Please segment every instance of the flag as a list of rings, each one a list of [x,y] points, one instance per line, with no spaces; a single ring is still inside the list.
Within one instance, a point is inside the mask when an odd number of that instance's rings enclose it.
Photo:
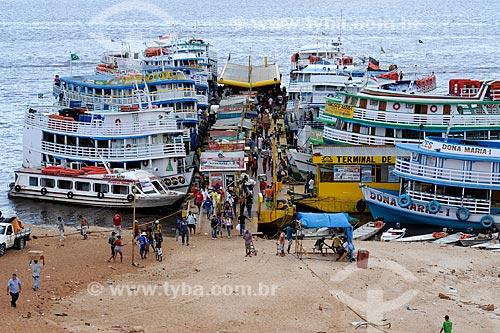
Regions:
[[[170,38],[170,36],[166,35],[162,35],[164,36],[159,36],[159,40],[165,40]]]
[[[382,48],[384,47],[380,47],[380,52],[384,54],[386,53],[384,49]]]
[[[71,56],[71,61],[75,61],[80,59],[78,55],[75,53],[71,53],[70,58]]]
[[[423,42],[420,38],[418,41],[421,45]]]

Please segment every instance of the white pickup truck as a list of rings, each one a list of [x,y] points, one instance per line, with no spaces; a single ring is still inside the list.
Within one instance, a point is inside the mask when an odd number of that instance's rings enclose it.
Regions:
[[[24,248],[26,244],[26,242],[30,240],[30,229],[23,227],[21,222],[15,217],[4,219],[0,218],[0,257],[4,255],[7,249],[14,247],[20,250]]]

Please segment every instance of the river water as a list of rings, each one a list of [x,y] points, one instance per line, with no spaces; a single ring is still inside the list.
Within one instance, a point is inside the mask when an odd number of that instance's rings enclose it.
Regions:
[[[24,200],[8,200],[7,195],[8,184],[13,181],[13,171],[20,166],[22,158],[22,122],[24,110],[29,103],[52,103],[51,86],[55,74],[63,75],[91,73],[103,52],[126,48],[137,49],[162,35],[201,38],[211,43],[218,55],[220,71],[230,52],[232,61],[246,63],[250,54],[254,63],[262,63],[264,55],[280,64],[285,84],[288,80],[290,56],[302,45],[320,43],[341,37],[347,53],[355,56],[371,56],[387,63],[394,63],[404,70],[436,73],[440,92],[447,92],[447,81],[451,78],[500,79],[498,31],[500,23],[500,11],[494,9],[496,2],[477,0],[406,0],[363,0],[314,2],[294,0],[283,1],[271,0],[235,1],[222,0],[198,1],[155,1],[41,0],[34,2],[26,0],[0,0],[0,83],[0,152],[0,209],[7,215],[17,215],[25,222],[37,224],[50,224],[59,216],[73,222],[80,213],[87,215],[90,221],[102,225],[109,225],[114,211],[76,206],[48,204]],[[150,220],[172,213],[172,208],[162,211],[140,212],[138,218],[142,221]],[[70,53],[76,53],[81,59],[70,64]],[[131,220],[130,212],[123,211],[126,222]],[[44,99],[38,99],[38,94],[44,94]]]

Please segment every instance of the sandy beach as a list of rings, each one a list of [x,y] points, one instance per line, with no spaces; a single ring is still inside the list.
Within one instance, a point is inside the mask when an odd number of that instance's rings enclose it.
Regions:
[[[124,247],[124,263],[108,263],[109,251],[107,238],[111,229],[93,227],[88,240],[84,241],[78,233],[69,234],[64,242],[59,242],[55,228],[35,228],[32,233],[38,238],[31,240],[25,250],[9,250],[0,260],[0,278],[4,291],[0,297],[0,307],[2,314],[2,331],[33,332],[275,332],[439,332],[444,315],[448,314],[454,326],[454,332],[494,332],[500,330],[499,304],[500,294],[500,254],[466,248],[428,244],[413,244],[370,242],[355,242],[356,249],[364,248],[370,252],[368,269],[358,269],[356,263],[336,262],[333,255],[305,255],[301,261],[295,255],[277,256],[275,240],[258,239],[254,242],[259,255],[245,258],[243,240],[237,236],[213,240],[205,234],[207,227],[203,226],[202,233],[192,236],[190,246],[183,246],[172,238],[165,237],[163,262],[157,262],[152,254],[145,260],[135,257],[141,267],[132,267],[130,244]],[[28,250],[43,250],[47,265],[42,270],[39,292],[33,291],[28,256]],[[10,308],[5,289],[8,279],[15,271],[23,283],[23,289],[16,309]],[[366,320],[380,326],[357,329],[352,323]],[[314,241],[307,241],[304,248],[311,250]],[[130,235],[125,235],[125,241],[130,243]],[[494,304],[493,312],[485,306]]]

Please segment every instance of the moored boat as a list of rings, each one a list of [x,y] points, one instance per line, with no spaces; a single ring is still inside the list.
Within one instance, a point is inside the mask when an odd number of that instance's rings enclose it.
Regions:
[[[460,232],[458,232],[433,241],[432,243],[439,244],[455,244],[459,243],[461,239],[465,239],[470,237],[474,237],[477,235]]]
[[[184,193],[170,190],[159,177],[143,170],[113,170],[103,167],[85,167],[81,169],[73,169],[56,166],[51,166],[43,168],[25,168],[15,171],[16,181],[10,185],[10,189],[8,194],[10,198],[24,198],[71,204],[105,207],[141,208],[154,207],[160,207],[172,205],[184,197]]]
[[[375,221],[373,222],[371,221],[353,230],[353,240],[367,240],[374,236],[382,230],[385,225],[385,222],[381,221]]]
[[[405,237],[395,240],[395,241],[402,242],[426,242],[435,240],[448,236],[448,233],[444,232],[433,232],[433,233],[418,235],[413,236]]]
[[[454,137],[469,140],[487,139],[500,141],[500,81],[450,80],[450,95],[423,94],[419,93],[398,92],[367,88],[357,93],[342,93],[343,97],[340,103],[335,99],[327,98],[326,106],[318,119],[325,123],[323,140],[327,143],[350,145],[394,145],[398,143],[418,143],[426,136]]]
[[[393,228],[389,228],[387,231],[383,232],[380,240],[383,241],[394,241],[403,237],[406,233],[406,228],[399,229]]]
[[[480,235],[476,235],[466,238],[460,239],[460,244],[463,246],[469,247],[478,244],[482,244],[490,241],[496,238],[497,234],[488,235],[486,234],[478,234]]]
[[[373,216],[384,216],[387,222],[419,224],[426,224],[463,230],[470,228],[477,230],[489,229],[498,221],[500,186],[500,143],[489,141],[471,141],[467,140],[433,137],[428,137],[420,144],[399,144],[395,146],[411,153],[411,158],[397,158],[394,173],[401,178],[401,185],[398,194],[362,185],[362,192]]]

